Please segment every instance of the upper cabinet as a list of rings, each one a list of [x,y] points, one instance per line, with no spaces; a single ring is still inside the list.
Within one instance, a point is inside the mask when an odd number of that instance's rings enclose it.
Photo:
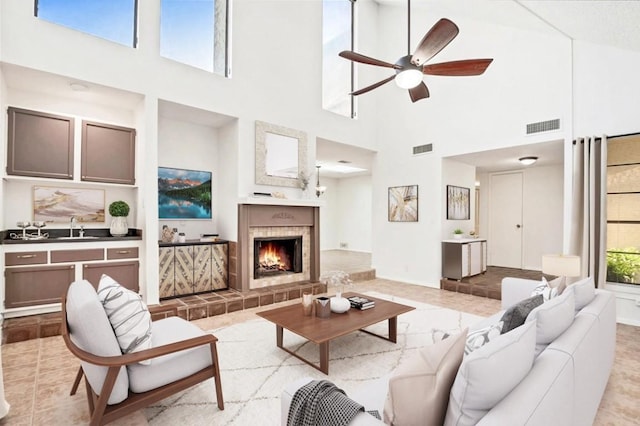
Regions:
[[[128,128],[87,121],[82,121],[82,128],[81,180],[86,181],[125,184],[135,184],[135,129]]]
[[[8,107],[8,144],[7,175],[14,175],[61,179],[73,179],[74,118]]]
[[[7,175],[74,180],[74,118],[34,111],[8,107],[8,146]],[[81,181],[131,185],[135,185],[135,129],[89,121],[82,121],[82,139],[80,161]]]

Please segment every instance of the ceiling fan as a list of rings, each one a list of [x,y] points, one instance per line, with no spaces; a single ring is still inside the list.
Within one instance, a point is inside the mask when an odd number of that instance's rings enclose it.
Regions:
[[[459,30],[455,23],[445,18],[440,19],[424,36],[413,54],[410,53],[411,45],[410,39],[411,9],[410,0],[407,0],[408,6],[408,42],[407,55],[400,58],[393,64],[373,58],[351,51],[341,51],[339,56],[355,62],[395,69],[396,74],[350,94],[356,96],[366,93],[395,79],[397,85],[402,88],[408,89],[412,102],[429,97],[429,91],[423,80],[423,74],[445,76],[473,76],[483,74],[494,59],[470,59],[446,62],[426,65],[425,63],[435,56],[457,36]]]

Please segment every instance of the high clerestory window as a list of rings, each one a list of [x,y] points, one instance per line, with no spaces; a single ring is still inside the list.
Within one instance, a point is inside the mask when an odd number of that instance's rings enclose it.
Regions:
[[[607,161],[607,282],[613,282],[640,285],[640,134],[608,138]]]
[[[354,67],[352,62],[338,56],[339,52],[345,50],[354,50],[355,14],[356,0],[323,0],[323,78],[322,95],[323,109],[348,117],[355,118],[355,98],[348,94],[353,91],[354,73]]]
[[[164,57],[211,72],[226,76],[230,76],[228,45],[229,0],[161,0],[160,54]]]
[[[35,16],[41,19],[130,47],[136,47],[137,41],[137,0],[35,0]]]

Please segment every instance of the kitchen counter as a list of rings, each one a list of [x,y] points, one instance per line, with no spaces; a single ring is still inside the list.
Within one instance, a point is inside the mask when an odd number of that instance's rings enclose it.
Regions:
[[[22,229],[17,229],[5,230],[1,232],[1,242],[5,245],[28,244],[72,243],[129,241],[142,240],[142,230],[130,228],[126,236],[118,237],[111,236],[108,228],[95,228],[85,229],[85,237],[79,237],[79,227],[74,228],[74,238],[69,238],[69,228],[53,229],[42,228],[41,233],[47,233],[50,237],[41,239],[11,239],[10,234],[22,235]],[[31,229],[26,230],[28,234],[36,234],[37,230]]]

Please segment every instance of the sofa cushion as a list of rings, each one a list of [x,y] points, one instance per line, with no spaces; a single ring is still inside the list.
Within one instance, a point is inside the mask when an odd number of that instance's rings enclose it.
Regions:
[[[106,274],[102,274],[98,289],[98,296],[110,321],[123,354],[139,351],[151,348],[151,316],[146,305],[138,294],[122,286]],[[140,362],[150,364],[150,360]]]
[[[594,281],[592,277],[587,277],[572,284],[567,287],[572,288],[575,294],[575,310],[579,312],[583,308],[593,300],[595,296],[595,286]]]
[[[533,291],[530,296],[542,295],[545,301],[550,300],[561,294],[565,288],[565,280],[561,277],[556,278],[550,282],[547,281],[545,277],[542,277],[541,282]]]
[[[110,323],[93,286],[86,280],[73,282],[68,288],[66,305],[67,317],[71,340],[80,348],[92,354],[100,356],[121,356],[121,351]],[[94,392],[100,394],[107,372],[107,368],[87,363],[81,362],[82,368]],[[129,383],[125,368],[121,369],[107,404],[116,404],[127,398]]]
[[[539,306],[532,311],[527,318],[525,322],[536,322],[536,356],[567,329],[573,321],[575,316],[574,303],[575,298],[573,289],[567,289],[562,295]]]
[[[438,425],[443,423],[447,408],[450,390],[462,359],[468,330],[466,329],[461,333],[455,336],[451,336],[434,344],[421,349],[415,354],[400,364],[389,379],[388,392],[384,410],[384,419],[386,424],[401,425],[413,425],[417,424]]]
[[[204,369],[212,364],[211,351],[209,344],[153,358],[151,365],[144,365],[139,363],[128,365],[130,387],[133,392],[140,393],[168,384]],[[199,327],[179,317],[171,317],[152,322],[151,340],[153,347],[158,347],[206,334]]]
[[[488,325],[482,328],[469,332],[466,341],[464,352],[465,355],[467,355],[473,351],[483,346],[489,342],[496,337],[500,335],[503,327],[502,321],[496,322],[498,323]]]
[[[495,405],[517,386],[520,381],[529,373],[534,361],[535,339],[535,320],[497,337],[488,344],[478,349],[465,357],[459,369],[452,387],[446,416],[444,424],[460,426],[474,425]]]
[[[542,293],[523,300],[507,309],[501,318],[503,325],[501,332],[503,334],[508,332],[517,327],[522,325],[531,311],[542,304],[544,300]]]

